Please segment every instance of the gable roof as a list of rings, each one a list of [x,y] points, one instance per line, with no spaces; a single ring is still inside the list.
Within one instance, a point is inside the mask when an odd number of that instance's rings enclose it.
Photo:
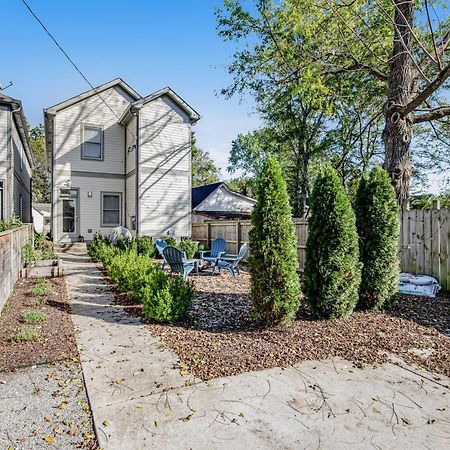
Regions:
[[[60,111],[64,109],[88,98],[98,94],[113,87],[120,87],[126,92],[135,100],[141,99],[141,96],[125,82],[121,78],[117,78],[92,89],[91,89],[69,99],[52,106],[48,108],[44,109],[44,113],[49,115],[53,115]]]
[[[240,197],[249,201],[256,204],[256,200],[244,195],[234,191],[229,188],[225,182],[218,182],[207,185],[192,188],[191,203],[192,201],[192,209],[196,208],[207,198],[211,195],[218,189],[222,187],[231,194]]]
[[[196,207],[201,203],[220,186],[224,184],[223,182],[219,182],[211,184],[192,188],[192,208]]]
[[[21,101],[8,96],[0,92],[0,104],[4,104],[8,105],[11,109],[15,124],[16,124],[19,136],[25,151],[26,156],[30,165],[31,169],[34,169],[35,161],[28,135],[28,124],[24,115]]]
[[[163,96],[167,96],[179,107],[187,114],[192,124],[196,122],[201,118],[200,114],[196,111],[186,102],[174,91],[169,87],[165,87],[165,88],[158,90],[147,96],[139,99],[130,105],[130,107],[126,109],[121,118],[120,121],[121,122],[125,121],[129,113],[133,110],[137,110],[141,108],[146,104],[151,102]]]

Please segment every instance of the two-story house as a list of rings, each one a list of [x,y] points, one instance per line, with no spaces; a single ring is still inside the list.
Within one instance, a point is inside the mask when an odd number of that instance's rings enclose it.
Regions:
[[[34,165],[34,159],[28,136],[27,124],[20,101],[12,98],[0,92],[0,219],[9,220],[14,216],[18,217],[25,223],[32,223],[31,206],[31,186],[32,172]]]
[[[92,239],[95,233],[108,234],[113,227],[123,225],[133,233],[155,237],[169,234],[176,237],[191,236],[191,127],[201,116],[170,88],[165,88],[143,98],[121,79],[116,79],[103,85],[44,110],[47,157],[52,176],[52,234],[55,242],[77,241],[81,236],[87,241]]]

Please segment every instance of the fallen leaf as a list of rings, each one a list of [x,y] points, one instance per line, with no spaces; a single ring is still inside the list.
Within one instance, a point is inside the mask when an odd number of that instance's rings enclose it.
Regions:
[[[103,422],[103,426],[108,427],[109,425],[109,421],[108,420],[104,420]]]
[[[54,443],[55,439],[51,436],[46,436],[43,438],[46,443],[50,444]]]

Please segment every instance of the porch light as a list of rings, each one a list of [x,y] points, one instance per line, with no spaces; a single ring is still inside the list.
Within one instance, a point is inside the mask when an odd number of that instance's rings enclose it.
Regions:
[[[88,198],[92,198],[93,196],[93,195],[92,191],[88,191],[87,194]]]

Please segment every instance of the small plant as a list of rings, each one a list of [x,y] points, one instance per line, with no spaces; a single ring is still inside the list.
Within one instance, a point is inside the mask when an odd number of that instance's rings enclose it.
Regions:
[[[151,238],[147,236],[137,236],[134,241],[136,245],[136,249],[138,254],[140,255],[144,255],[152,259],[155,255],[155,247]]]
[[[361,265],[359,261],[359,247],[354,214],[347,196],[336,172],[329,164],[321,170],[315,182],[311,197],[310,210],[310,217],[308,225],[309,233],[306,250],[305,279],[305,294],[311,309],[317,317],[327,319],[343,317],[353,312],[358,300],[358,293],[361,277]]]
[[[27,244],[23,247],[22,252],[22,259],[24,263],[32,262],[38,260],[55,259],[56,255],[53,250],[53,244],[46,236],[36,233],[34,239],[34,245],[32,240],[28,240]]]
[[[22,326],[11,339],[13,341],[18,343],[36,341],[40,339],[40,335],[38,331],[32,328],[27,326]]]
[[[203,246],[196,242],[190,239],[182,239],[178,245],[177,243],[177,248],[181,249],[180,250],[185,252],[188,259],[191,259],[195,257],[199,252],[203,250]]]
[[[48,316],[44,313],[37,311],[29,311],[23,315],[23,322],[29,325],[31,325],[37,323],[42,322],[48,319]]]
[[[189,282],[185,282],[181,276],[166,275],[157,265],[152,278],[152,282],[147,284],[141,288],[138,294],[143,304],[143,313],[146,318],[156,320],[162,322],[171,322],[180,318],[184,315],[191,304],[195,294],[193,285]]]
[[[30,262],[35,261],[35,254],[33,245],[30,239],[28,241],[22,249],[22,261],[26,263]]]
[[[165,236],[163,239],[169,247],[170,246],[177,247],[177,243],[176,239],[170,236]]]
[[[253,227],[250,233],[250,243],[251,255],[249,259],[249,265],[252,276],[252,284],[251,293],[255,317],[261,323],[273,325],[286,325],[293,320],[298,310],[300,299],[300,284],[297,272],[298,265],[295,230],[291,215],[291,210],[285,181],[282,176],[281,169],[277,160],[269,156],[258,180],[257,203],[252,214],[252,223]]]
[[[111,247],[109,239],[105,237],[100,234],[96,234],[91,242],[87,246],[88,253],[92,260],[92,261],[97,262],[102,260],[102,256],[105,252],[106,247]]]
[[[0,232],[19,227],[22,225],[21,219],[15,216],[12,216],[9,220],[3,219],[5,220],[0,220]]]
[[[36,285],[32,288],[30,292],[32,296],[39,297],[43,297],[48,295],[52,292],[50,288],[47,280],[43,279],[37,279],[40,281],[36,281]]]

